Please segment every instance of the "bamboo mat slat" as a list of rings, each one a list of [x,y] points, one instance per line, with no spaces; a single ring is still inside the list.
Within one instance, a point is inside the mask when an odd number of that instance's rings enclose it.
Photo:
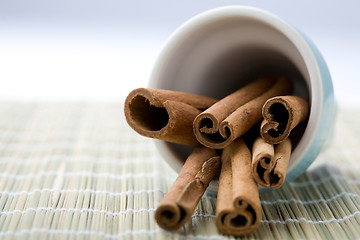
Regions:
[[[216,197],[209,192],[202,198],[190,223],[176,233],[170,233],[159,228],[153,219],[155,208],[175,179],[176,175],[161,158],[152,141],[137,135],[126,125],[121,104],[102,103],[29,103],[1,102],[0,107],[0,239],[207,239],[233,239],[233,237],[219,235],[215,226],[215,215]],[[245,239],[360,239],[360,162],[357,158],[360,154],[360,126],[357,121],[360,117],[360,110],[347,111],[339,110],[333,141],[321,154],[311,168],[297,180],[277,190],[261,194],[263,220],[258,230]]]

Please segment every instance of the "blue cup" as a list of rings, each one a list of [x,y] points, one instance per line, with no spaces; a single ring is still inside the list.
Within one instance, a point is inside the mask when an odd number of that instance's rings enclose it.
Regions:
[[[299,30],[280,18],[266,11],[256,8],[240,6],[231,6],[213,9],[200,14],[187,21],[172,34],[164,46],[154,66],[150,79],[149,87],[181,91],[213,97],[221,98],[234,91],[260,75],[269,74],[280,74],[289,76],[293,81],[296,95],[310,99],[311,109],[307,128],[299,143],[292,153],[287,171],[286,182],[294,180],[304,172],[316,158],[332,132],[335,115],[335,108],[333,88],[331,77],[325,61],[314,44]],[[166,161],[178,173],[191,149],[185,147],[156,140],[156,145]],[[217,192],[218,181],[214,179],[210,184],[209,189]]]

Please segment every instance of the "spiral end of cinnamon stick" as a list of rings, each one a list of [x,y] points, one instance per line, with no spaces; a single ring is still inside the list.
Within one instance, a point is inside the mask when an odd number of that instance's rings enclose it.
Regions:
[[[165,204],[158,207],[155,212],[155,219],[159,226],[164,229],[171,231],[175,231],[182,227],[183,225],[184,219],[187,219],[186,215],[186,211],[177,205],[169,204]]]
[[[262,159],[261,161],[257,163],[254,167],[253,172],[255,173],[254,176],[255,179],[258,184],[264,187],[268,187],[277,188],[281,186],[284,182],[285,181],[285,177],[284,173],[276,171],[277,170],[266,166],[265,168],[262,164],[261,165]]]
[[[156,136],[156,132],[157,132],[164,128],[168,123],[169,119],[169,115],[164,106],[161,102],[154,99],[149,90],[143,88],[139,88],[132,91],[128,96],[125,101],[124,111],[126,119],[130,127],[131,127],[137,132],[142,135],[150,137],[152,136]]]
[[[252,173],[256,182],[260,185],[264,187],[268,187],[277,188],[281,187],[285,181],[288,163],[290,158],[291,150],[292,148],[290,139],[287,139],[282,142],[274,147],[273,145],[266,142],[260,137],[254,141],[252,149]]]
[[[274,97],[266,101],[263,107],[262,112],[264,119],[261,125],[260,131],[262,138],[264,138],[266,142],[273,144],[278,144],[288,138],[292,129],[296,127],[299,123],[304,121],[308,118],[309,112],[309,105],[308,101],[302,98],[294,96],[281,96],[277,97]]]
[[[220,232],[224,234],[229,235],[241,236],[250,234],[257,229],[261,222],[261,215],[260,208],[253,205],[253,203],[247,199],[239,197],[239,198],[234,199],[234,207],[235,207],[233,211],[223,211],[219,213],[216,222],[217,227]]]
[[[254,158],[252,168],[253,176],[256,182],[262,186],[265,187],[269,187],[271,186],[270,181],[270,175],[269,171],[272,167],[270,165],[273,159],[273,154],[272,156],[268,154],[264,153],[256,155]]]
[[[200,114],[196,117],[194,121],[193,128],[195,136],[200,143],[207,147],[214,149],[222,149],[228,145],[232,140],[232,131],[231,126],[224,125],[219,123],[217,119],[214,115],[205,112]]]
[[[140,88],[131,92],[126,99],[124,109],[126,119],[130,127],[134,129],[138,133],[146,137],[154,138],[170,142],[193,146],[197,146],[200,145],[195,136],[192,130],[192,126],[194,119],[201,111],[193,106],[183,102],[178,101],[187,96],[187,94],[181,95],[177,91],[174,98],[169,99],[170,92],[165,90]],[[204,97],[199,96],[199,101]],[[194,98],[196,96],[190,95]]]

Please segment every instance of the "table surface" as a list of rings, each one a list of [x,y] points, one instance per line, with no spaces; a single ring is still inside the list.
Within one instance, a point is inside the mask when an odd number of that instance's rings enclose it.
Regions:
[[[0,238],[31,239],[67,239],[71,238],[110,239],[227,239],[232,237],[220,235],[215,226],[215,215],[216,197],[208,193],[201,200],[190,222],[176,233],[167,232],[159,228],[154,220],[155,208],[177,176],[163,160],[151,140],[139,136],[128,127],[124,118],[122,103],[35,103],[1,102],[0,110]],[[349,239],[360,238],[360,164],[356,161],[360,150],[360,127],[357,123],[360,116],[360,110],[339,110],[333,141],[321,154],[309,170],[295,181],[277,190],[261,194],[262,214],[263,219],[259,229],[247,238],[256,239],[283,239],[287,238],[304,239]]]

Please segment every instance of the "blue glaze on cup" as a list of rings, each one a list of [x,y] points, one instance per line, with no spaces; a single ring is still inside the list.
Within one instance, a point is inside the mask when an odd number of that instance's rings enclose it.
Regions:
[[[323,99],[323,106],[321,116],[320,124],[315,136],[310,147],[302,159],[287,175],[285,183],[291,182],[301,175],[311,164],[317,157],[321,150],[324,146],[331,136],[334,126],[336,109],[335,104],[333,86],[332,81],[329,70],[325,61],[323,57],[318,49],[312,41],[304,34],[301,31],[297,30],[303,37],[308,44],[311,49],[313,54],[316,59],[318,67],[320,71],[322,83]]]

